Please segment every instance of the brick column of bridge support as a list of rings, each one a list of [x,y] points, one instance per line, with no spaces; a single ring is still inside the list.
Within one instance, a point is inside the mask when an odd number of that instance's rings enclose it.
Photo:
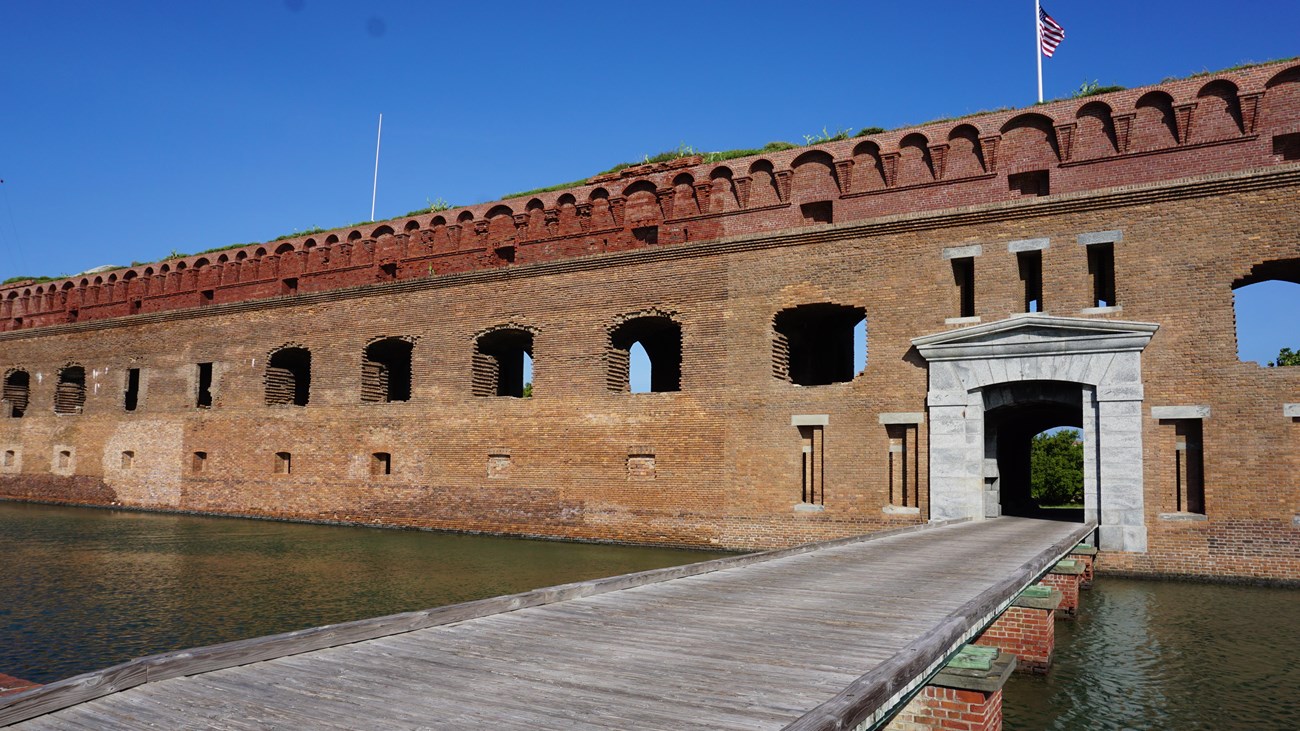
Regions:
[[[1045,674],[1050,667],[1054,648],[1055,613],[1063,598],[1060,591],[1045,585],[1039,584],[1028,588],[1018,596],[1011,606],[976,639],[975,643],[980,646],[995,647],[1017,656],[1016,672]]]
[[[1016,656],[995,649],[968,645],[915,696],[885,727],[887,731],[999,731],[1002,727],[1002,687],[1015,668]]]
[[[1043,579],[1042,583],[1060,591],[1063,598],[1057,613],[1058,618],[1073,619],[1077,617],[1079,605],[1079,591],[1085,569],[1082,561],[1066,559],[1057,563]]]
[[[1082,543],[1075,547],[1070,554],[1070,558],[1081,562],[1085,565],[1080,584],[1080,589],[1086,590],[1090,589],[1094,575],[1094,565],[1098,551],[1096,547],[1086,543]]]
[[[40,687],[40,684],[0,673],[0,697],[11,695],[35,688]]]

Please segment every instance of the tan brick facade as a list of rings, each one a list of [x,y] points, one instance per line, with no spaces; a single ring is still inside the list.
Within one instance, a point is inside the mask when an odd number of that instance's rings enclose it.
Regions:
[[[927,368],[910,340],[966,325],[948,249],[973,246],[974,315],[987,324],[1026,310],[1022,263],[1011,243],[1040,239],[1042,301],[1048,314],[1149,322],[1161,326],[1142,355],[1145,408],[1203,404],[1204,520],[1168,520],[1176,506],[1175,425],[1144,413],[1142,427],[1147,553],[1102,554],[1099,569],[1300,580],[1300,426],[1282,407],[1300,401],[1300,368],[1265,369],[1236,360],[1232,289],[1262,263],[1282,262],[1283,276],[1300,276],[1300,175],[1290,135],[1300,134],[1300,69],[1276,65],[965,120],[712,165],[687,160],[544,196],[387,224],[388,230],[339,232],[216,254],[81,279],[0,289],[0,374],[28,377],[23,418],[0,418],[0,496],[27,499],[588,539],[744,548],[780,546],[925,520],[928,510]],[[846,382],[803,387],[778,376],[786,344],[774,327],[778,313],[810,304],[865,312],[869,352],[866,370]],[[641,394],[618,392],[621,326],[642,321],[680,328],[680,390]],[[482,336],[502,329],[531,336],[533,397],[484,396]],[[410,341],[410,400],[378,402],[362,357],[383,336]],[[268,358],[287,346],[310,351],[308,405],[267,405]],[[1113,246],[1116,308],[1097,309],[1087,233],[1122,232]],[[1048,172],[1050,195],[1027,195],[1010,175]],[[85,369],[81,413],[55,413],[56,395],[75,404],[78,387],[67,366]],[[814,501],[800,494],[810,468],[821,491]],[[919,425],[894,424],[900,414],[922,414]],[[899,496],[903,463],[913,496]],[[198,364],[212,363],[207,390]]]

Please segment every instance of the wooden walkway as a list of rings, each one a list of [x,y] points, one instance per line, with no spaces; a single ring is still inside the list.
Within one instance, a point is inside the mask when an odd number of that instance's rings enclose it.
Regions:
[[[802,729],[851,727],[919,682],[1089,532],[1082,524],[1003,518],[989,521],[912,529],[755,556],[741,556],[437,609],[146,658],[0,700],[0,724],[15,722],[18,729],[529,729]]]

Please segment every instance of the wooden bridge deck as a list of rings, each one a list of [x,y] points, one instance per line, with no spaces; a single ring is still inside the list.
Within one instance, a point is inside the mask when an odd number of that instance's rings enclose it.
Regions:
[[[523,601],[505,598],[148,658],[0,700],[0,723],[15,721],[20,729],[361,729],[746,729],[819,728],[861,717],[934,668],[1088,532],[1082,524],[1003,518],[991,521],[922,528],[757,557],[745,556],[518,595]]]

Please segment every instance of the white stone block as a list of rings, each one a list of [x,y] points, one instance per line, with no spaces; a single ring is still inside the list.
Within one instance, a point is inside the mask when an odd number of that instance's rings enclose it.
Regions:
[[[946,260],[975,257],[982,255],[982,245],[976,244],[964,246],[943,248],[942,253],[942,258]]]
[[[923,424],[925,420],[925,416],[923,412],[889,412],[879,414],[878,419],[880,424],[885,425],[901,425]]]
[[[1048,249],[1050,245],[1050,238],[1034,238],[1032,239],[1013,240],[1008,243],[1008,252],[1012,253],[1016,253],[1032,251],[1039,251]]]
[[[1186,406],[1153,406],[1150,410],[1152,419],[1205,419],[1210,417],[1211,407],[1207,405],[1188,405]]]
[[[1123,240],[1122,230],[1109,230],[1107,231],[1102,231],[1079,234],[1077,237],[1078,244],[1087,246],[1088,245],[1108,243],[1117,243]]]

